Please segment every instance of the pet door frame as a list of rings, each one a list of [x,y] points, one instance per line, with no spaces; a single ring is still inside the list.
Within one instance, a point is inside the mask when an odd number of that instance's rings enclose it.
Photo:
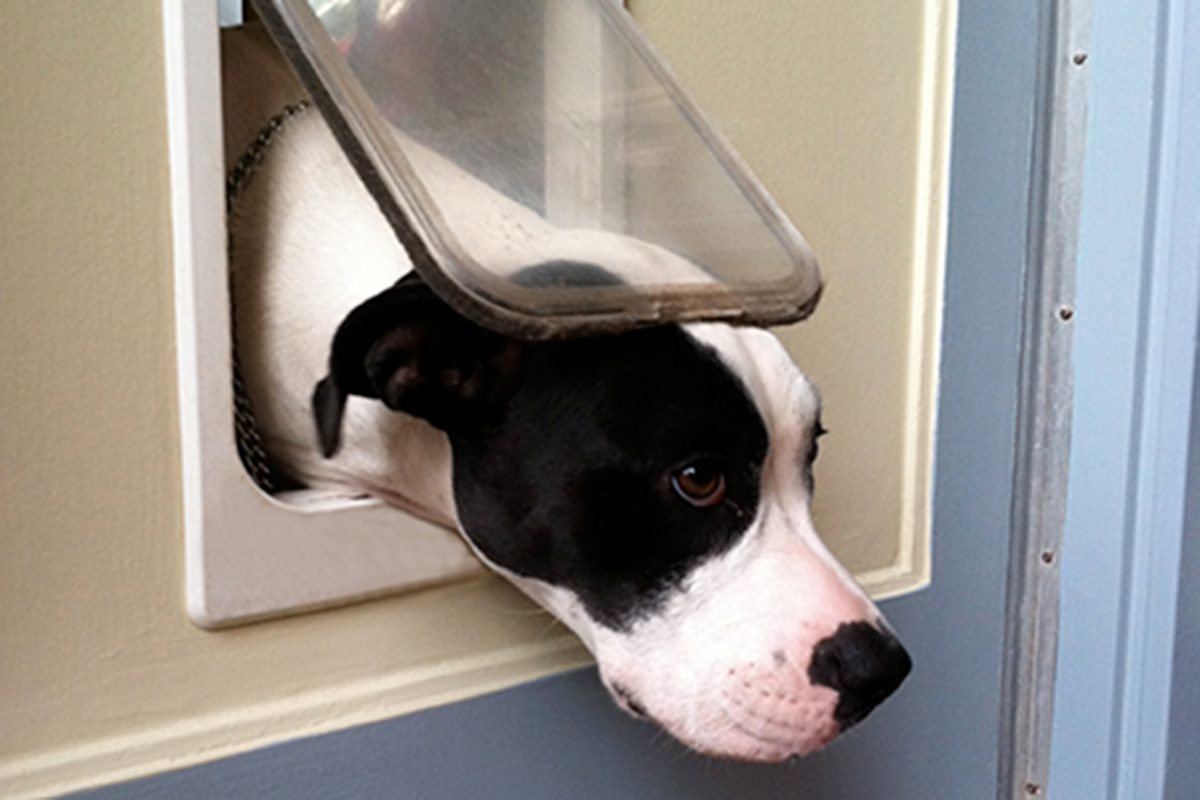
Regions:
[[[373,500],[315,492],[294,493],[286,503],[256,488],[237,456],[234,429],[227,247],[224,200],[225,180],[218,11],[216,0],[163,0],[176,297],[176,325],[183,480],[187,610],[192,620],[204,628],[215,628],[320,608],[479,574],[482,570],[458,535]]]

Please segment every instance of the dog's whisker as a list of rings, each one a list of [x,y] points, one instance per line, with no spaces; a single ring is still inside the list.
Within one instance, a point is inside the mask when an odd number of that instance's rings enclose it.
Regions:
[[[553,616],[546,610],[541,608],[517,607],[513,606],[511,607],[501,607],[496,610],[508,616],[526,617]]]
[[[561,621],[551,616],[549,619],[547,624],[541,632],[539,638],[545,638],[557,629],[563,627]]]

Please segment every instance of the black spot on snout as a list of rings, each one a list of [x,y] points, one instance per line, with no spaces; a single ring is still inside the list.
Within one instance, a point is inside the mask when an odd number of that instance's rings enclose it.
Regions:
[[[812,684],[826,686],[838,691],[839,697],[834,716],[841,729],[845,730],[864,719],[870,712],[897,689],[912,669],[911,658],[896,637],[864,621],[842,624],[834,634],[818,643],[814,649],[808,672]]]

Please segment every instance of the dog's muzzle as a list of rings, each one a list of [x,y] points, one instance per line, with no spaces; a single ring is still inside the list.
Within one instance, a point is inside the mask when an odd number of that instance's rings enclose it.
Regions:
[[[813,753],[867,716],[899,687],[913,667],[911,659],[897,638],[880,626],[862,618],[837,625],[802,623],[790,641],[773,650],[759,650],[757,656],[724,663],[698,674],[691,670],[649,681],[635,670],[622,670],[621,679],[605,680],[619,705],[634,715],[654,721],[694,749],[721,758],[773,762]],[[695,684],[681,693],[701,700],[679,703],[680,686],[691,678]]]

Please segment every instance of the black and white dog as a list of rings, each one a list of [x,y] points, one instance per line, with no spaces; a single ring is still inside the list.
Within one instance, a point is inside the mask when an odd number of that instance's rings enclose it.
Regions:
[[[231,213],[232,278],[242,372],[267,450],[306,486],[359,490],[461,532],[480,558],[568,625],[594,653],[604,683],[622,708],[653,721],[696,750],[729,758],[774,761],[817,750],[895,691],[911,667],[909,659],[871,601],[819,540],[810,517],[811,473],[821,429],[819,396],[772,334],[717,324],[667,326],[611,336],[542,343],[519,342],[478,327],[450,310],[412,273],[403,249],[316,111],[293,115],[278,129]],[[304,97],[268,40],[241,32],[225,38],[227,145],[240,154],[273,114]],[[586,253],[571,252],[541,268],[587,261]],[[602,267],[607,253],[594,251],[590,261]]]

